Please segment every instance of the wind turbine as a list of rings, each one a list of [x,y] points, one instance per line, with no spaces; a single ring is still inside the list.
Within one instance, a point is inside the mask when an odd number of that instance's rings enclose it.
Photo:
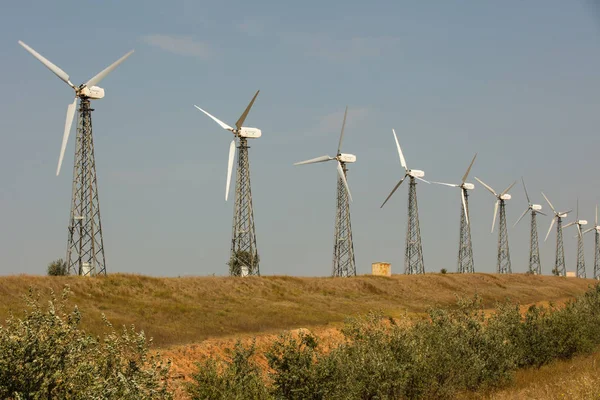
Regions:
[[[493,222],[491,232],[495,231],[494,230],[496,218],[499,209],[500,218],[499,225],[498,247],[497,262],[497,273],[503,274],[512,273],[507,230],[506,221],[505,202],[511,199],[511,195],[507,193],[513,187],[516,182],[514,182],[502,192],[498,195],[493,189],[478,178],[474,178],[485,187],[496,199],[493,218]]]
[[[226,202],[228,198],[234,159],[235,159],[236,139],[239,143],[237,147],[239,149],[237,161],[235,195],[234,211],[230,259],[228,264],[230,268],[230,276],[260,275],[253,210],[250,177],[250,170],[247,140],[261,137],[262,133],[260,129],[242,126],[260,91],[257,91],[245,110],[236,122],[233,128],[196,105],[194,106],[213,120],[224,129],[230,131],[234,136],[230,144],[227,171],[225,198]]]
[[[522,181],[528,204],[528,208],[523,213],[513,226],[516,226],[527,213],[531,211],[530,241],[529,272],[536,275],[542,275],[540,256],[539,253],[539,245],[536,218],[537,214],[547,215],[541,212],[543,206],[531,203],[523,177],[522,176]]]
[[[579,207],[577,198],[577,203],[576,220],[564,226],[563,229],[574,225],[577,227],[578,233],[577,237],[578,239],[578,247],[577,256],[576,273],[578,278],[586,278],[585,263],[584,250],[583,239],[583,235],[581,227],[587,225],[587,220],[579,220],[578,215]]]
[[[20,45],[58,77],[75,91],[75,99],[67,108],[65,124],[56,175],[59,175],[76,110],[77,100],[79,99],[79,113],[77,130],[70,216],[68,231],[68,241],[66,262],[69,274],[88,275],[106,274],[106,266],[100,214],[92,128],[90,100],[102,99],[105,94],[105,90],[97,86],[105,77],[133,53],[132,50],[83,84],[76,86],[71,82],[68,74],[22,41],[17,41]]]
[[[408,222],[407,229],[405,255],[405,274],[425,274],[419,222],[416,188],[416,181],[417,179],[429,184],[430,183],[423,178],[425,174],[423,170],[408,169],[407,165],[394,129],[392,129],[401,164],[405,171],[405,174],[396,185],[380,207],[383,207],[407,177],[409,178]]]
[[[551,231],[555,221],[557,222],[557,233],[555,267],[553,271],[554,275],[562,276],[566,276],[565,260],[563,243],[562,224],[562,219],[567,217],[567,216],[572,210],[567,211],[563,212],[557,212],[549,200],[543,192],[542,193],[543,196],[552,210],[554,214],[546,236],[545,241],[547,240]]]
[[[594,270],[594,279],[600,280],[600,225],[598,225],[598,207],[596,204],[595,217],[595,223],[593,227],[588,229],[582,233],[585,235],[587,232],[595,231],[595,247]]]
[[[461,191],[461,207],[460,228],[458,260],[458,264],[457,273],[474,273],[473,251],[472,246],[468,207],[468,190],[473,190],[475,186],[471,183],[466,182],[468,176],[478,154],[475,154],[468,168],[463,176],[460,184],[454,184],[439,182],[434,182],[432,183],[459,188]]]
[[[331,161],[335,160],[338,174],[337,185],[336,218],[334,237],[334,250],[333,257],[332,276],[340,276],[345,277],[352,276],[356,276],[356,269],[350,215],[350,202],[352,199],[347,180],[347,164],[356,162],[356,156],[352,154],[342,153],[341,151],[348,108],[346,106],[337,152],[335,157],[326,155],[293,164],[300,165]]]

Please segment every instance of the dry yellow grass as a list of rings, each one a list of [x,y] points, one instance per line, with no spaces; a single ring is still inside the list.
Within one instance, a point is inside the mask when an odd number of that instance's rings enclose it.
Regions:
[[[591,355],[577,357],[571,360],[557,361],[543,367],[526,369],[518,371],[513,383],[510,387],[491,393],[483,394],[469,393],[459,398],[463,400],[488,399],[493,400],[510,400],[514,399],[537,400],[589,399],[600,399],[600,351]]]
[[[407,313],[423,313],[429,306],[454,304],[457,295],[469,296],[479,292],[487,308],[507,298],[527,304],[544,301],[561,301],[585,291],[594,281],[547,276],[474,274],[470,275],[446,274],[430,274],[419,276],[398,275],[390,278],[367,276],[352,278],[301,278],[282,276],[237,278],[219,277],[154,278],[136,275],[116,274],[98,278],[27,276],[0,277],[0,322],[12,311],[19,315],[24,307],[21,298],[30,286],[48,293],[49,287],[58,292],[68,283],[73,293],[71,302],[79,307],[83,314],[83,327],[91,332],[102,331],[101,313],[104,313],[115,326],[133,324],[154,338],[155,345],[160,347],[201,342],[205,339],[244,334],[274,333],[281,330],[339,324],[345,317],[379,309],[395,317]]]

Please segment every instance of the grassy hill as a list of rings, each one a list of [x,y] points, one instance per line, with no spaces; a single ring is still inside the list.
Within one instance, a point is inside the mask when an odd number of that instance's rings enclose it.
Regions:
[[[279,276],[238,278],[210,277],[154,278],[136,275],[113,274],[106,277],[92,278],[73,277],[17,276],[0,277],[0,322],[12,312],[18,315],[23,312],[24,304],[21,298],[32,287],[41,290],[42,296],[47,296],[50,288],[59,293],[65,285],[69,285],[73,293],[71,300],[82,311],[84,328],[96,333],[103,329],[101,316],[103,312],[115,326],[133,324],[147,333],[159,347],[199,342],[205,339],[243,334],[253,334],[305,327],[323,326],[342,322],[346,316],[364,313],[370,310],[381,310],[393,316],[425,312],[428,306],[454,304],[457,295],[472,295],[479,292],[487,307],[507,298],[526,304],[549,301],[561,301],[585,291],[595,281],[591,280],[545,276],[476,274],[470,275],[446,274],[430,274],[419,276],[398,275],[390,278],[366,276],[351,278],[302,278]]]

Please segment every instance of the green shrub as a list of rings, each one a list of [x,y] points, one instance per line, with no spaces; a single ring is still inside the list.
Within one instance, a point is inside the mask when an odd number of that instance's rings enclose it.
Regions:
[[[47,270],[47,274],[50,276],[64,276],[68,275],[68,270],[66,262],[62,259],[58,259],[48,264]]]
[[[325,354],[318,350],[318,343],[312,335],[301,332],[298,336],[282,335],[265,354],[272,372],[262,380],[255,365],[249,364],[253,349],[245,352],[236,347],[242,361],[233,359],[220,368],[213,360],[204,363],[195,378],[196,382],[190,385],[190,393],[200,390],[194,399],[209,399],[242,398],[239,393],[254,394],[248,398],[273,399],[435,399],[454,398],[459,391],[473,391],[501,386],[510,382],[516,370],[522,367],[539,367],[558,358],[568,358],[593,351],[600,343],[600,284],[561,308],[532,306],[522,315],[519,305],[508,302],[497,305],[494,313],[486,318],[481,299],[477,296],[471,299],[459,299],[456,307],[449,309],[432,308],[429,312],[428,318],[420,321],[403,323],[374,312],[362,317],[349,319],[342,330],[346,341]],[[248,378],[252,385],[243,382]]]
[[[260,368],[252,358],[255,352],[254,344],[249,347],[245,347],[238,341],[231,351],[229,359],[225,360],[218,360],[209,359],[201,363],[197,363],[198,371],[192,377],[195,383],[187,385],[187,390],[193,400],[206,400],[204,399],[241,400],[250,399],[261,400],[270,398],[268,391],[264,383]]]
[[[27,310],[24,318],[10,317],[0,329],[0,398],[29,399],[53,398],[60,399],[86,399],[91,398],[114,399],[169,399],[173,397],[167,391],[169,363],[163,364],[157,357],[148,355],[149,342],[143,332],[136,332],[133,327],[118,332],[105,320],[109,332],[101,338],[88,335],[78,327],[82,317],[76,307],[70,314],[65,312],[69,289],[65,287],[61,299],[57,299],[53,293],[47,307],[40,306],[39,294],[31,290],[26,298]]]

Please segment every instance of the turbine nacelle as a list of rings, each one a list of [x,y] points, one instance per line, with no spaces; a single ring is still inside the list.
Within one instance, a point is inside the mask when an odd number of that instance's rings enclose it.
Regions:
[[[352,154],[341,153],[336,157],[338,161],[345,163],[352,163],[356,162],[357,158],[356,156]]]
[[[465,182],[461,186],[461,188],[468,190],[474,190],[475,186],[474,184]]]
[[[576,224],[581,225],[587,225],[588,223],[588,221],[586,220],[580,220],[576,221]]]
[[[97,86],[93,86],[89,87],[85,86],[83,86],[77,89],[76,88],[77,96],[79,97],[83,97],[91,99],[100,99],[104,98],[105,94],[105,93],[104,89]]]
[[[423,178],[425,174],[425,172],[421,170],[409,170],[407,171],[407,175],[408,175],[415,178]]]
[[[505,194],[501,194],[500,196],[497,197],[501,200],[509,200],[513,197],[510,194],[506,193]]]
[[[556,217],[561,218],[567,218],[568,214],[567,212],[562,212],[564,213],[555,213]]]
[[[534,211],[540,211],[542,210],[542,206],[537,204],[532,204],[531,206],[530,204],[530,209]]]
[[[256,128],[247,127],[243,127],[237,131],[237,135],[240,137],[254,139],[252,138],[257,138],[261,137],[262,133],[260,129]]]

